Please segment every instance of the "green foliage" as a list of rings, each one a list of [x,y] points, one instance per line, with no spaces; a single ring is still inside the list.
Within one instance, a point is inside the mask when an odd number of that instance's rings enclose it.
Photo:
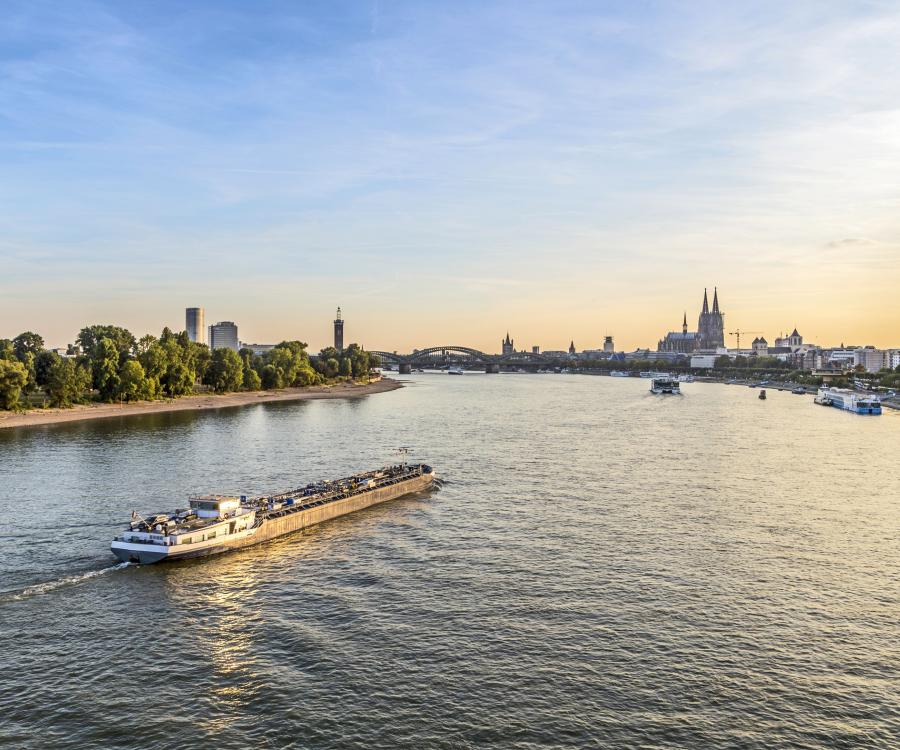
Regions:
[[[283,372],[272,364],[268,364],[263,367],[261,375],[262,386],[267,390],[275,390],[284,388],[284,379]]]
[[[353,373],[352,367],[352,363],[349,357],[343,357],[340,361],[340,367],[339,372],[341,376],[346,377],[352,377]]]
[[[169,366],[165,374],[161,379],[161,385],[167,395],[173,397],[177,397],[193,393],[195,380],[195,372],[182,362],[178,362]]]
[[[120,382],[119,371],[119,353],[114,342],[110,339],[104,338],[97,344],[96,355],[92,360],[93,381],[100,394],[100,398],[105,401],[111,401],[118,395]]]
[[[44,387],[48,384],[50,371],[52,367],[61,357],[53,351],[44,350],[37,354],[34,361],[35,378],[36,384],[40,387]]]
[[[120,371],[118,393],[119,398],[125,401],[149,400],[155,397],[157,385],[155,379],[151,380],[147,378],[143,368],[137,360],[132,359],[125,362]]]
[[[212,358],[208,369],[207,369],[205,382],[217,392],[222,393],[239,390],[243,382],[243,363],[237,352],[230,349],[216,349],[212,354]]]
[[[257,391],[261,389],[262,382],[259,374],[250,366],[244,368],[244,388],[249,391]]]
[[[12,341],[9,339],[0,339],[0,360],[10,360],[15,359],[15,354]]]
[[[28,381],[28,372],[23,364],[15,360],[0,360],[0,409],[9,410],[19,408],[21,394]]]
[[[99,353],[102,341],[106,339],[112,342],[116,351],[123,359],[134,352],[137,347],[137,343],[133,335],[124,328],[110,325],[93,325],[84,328],[80,331],[76,339],[85,355],[93,360]]]
[[[77,365],[73,359],[57,357],[49,369],[46,386],[51,405],[56,407],[67,408],[83,400],[84,394],[91,384],[91,373],[83,366]]]
[[[16,358],[23,362],[27,352],[36,357],[44,348],[44,339],[39,335],[30,331],[21,333],[12,340],[13,347]]]
[[[730,358],[726,355],[719,355],[714,361],[714,369],[726,369],[732,367],[732,362]]]

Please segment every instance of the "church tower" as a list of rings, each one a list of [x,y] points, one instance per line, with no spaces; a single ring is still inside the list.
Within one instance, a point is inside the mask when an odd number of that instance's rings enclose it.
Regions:
[[[712,310],[709,309],[707,292],[705,288],[702,309],[698,323],[698,332],[700,340],[700,349],[715,349],[724,346],[724,316],[720,311],[716,288],[714,288],[714,296]]]
[[[514,353],[514,343],[510,336],[508,331],[506,337],[501,343],[502,349],[502,354],[505,356],[510,355]]]

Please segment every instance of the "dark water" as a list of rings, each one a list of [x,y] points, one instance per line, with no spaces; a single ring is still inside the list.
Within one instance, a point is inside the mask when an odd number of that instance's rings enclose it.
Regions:
[[[0,745],[18,748],[297,748],[642,747],[651,748],[900,747],[900,414],[860,417],[812,405],[811,398],[771,392],[765,403],[745,388],[689,384],[682,398],[649,396],[646,381],[568,376],[419,376],[404,390],[357,400],[263,405],[211,413],[163,415],[0,432]],[[377,507],[273,543],[208,560],[150,567],[115,567],[107,544],[133,510],[170,509],[194,491],[263,492],[381,465],[400,444],[409,444],[447,480],[444,489]]]

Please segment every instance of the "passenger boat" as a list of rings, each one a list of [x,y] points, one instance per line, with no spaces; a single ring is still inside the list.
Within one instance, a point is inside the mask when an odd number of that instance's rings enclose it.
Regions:
[[[121,561],[146,564],[215,554],[260,543],[364,508],[429,488],[434,482],[434,470],[428,464],[400,464],[336,480],[316,483],[287,492],[261,497],[206,495],[189,497],[189,507],[170,513],[153,514],[145,518],[134,512],[128,528],[111,542],[112,553]]]
[[[610,372],[610,377],[630,377],[630,372],[614,370]]]
[[[462,367],[457,366],[448,368],[448,374],[453,375],[463,375],[464,373]]]
[[[661,378],[654,378],[651,382],[650,392],[658,395],[665,394],[680,395],[680,385],[677,380],[669,377],[665,377]]]
[[[868,414],[879,415],[883,412],[879,396],[861,394],[848,389],[829,387],[821,387],[814,400],[819,405],[830,406],[860,414]]]

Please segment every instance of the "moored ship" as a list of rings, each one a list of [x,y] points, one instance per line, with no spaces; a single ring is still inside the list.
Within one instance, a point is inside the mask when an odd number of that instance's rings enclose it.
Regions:
[[[429,488],[434,483],[434,470],[428,464],[401,464],[333,481],[321,482],[278,494],[258,497],[215,495],[196,496],[189,499],[189,508],[142,518],[134,512],[128,528],[111,543],[112,551],[120,561],[144,564],[216,554],[260,543],[364,508]]]
[[[869,414],[878,415],[882,413],[881,401],[877,396],[861,394],[845,388],[821,387],[814,400],[819,405],[830,406],[860,414]]]

